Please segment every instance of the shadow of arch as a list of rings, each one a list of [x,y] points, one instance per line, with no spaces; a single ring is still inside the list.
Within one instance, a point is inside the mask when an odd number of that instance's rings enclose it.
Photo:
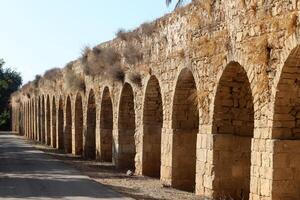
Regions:
[[[213,181],[213,189],[215,198],[223,197],[224,196],[236,199],[248,199],[250,191],[250,179],[251,157],[251,142],[254,132],[254,109],[252,93],[246,71],[244,69],[239,63],[233,62],[227,65],[219,81],[215,98],[213,118],[213,126],[212,133],[214,134],[213,155],[213,163],[215,163],[215,178]]]
[[[175,90],[173,102],[172,124],[173,132],[173,143],[172,166],[172,186],[176,188],[188,191],[195,191],[196,160],[196,145],[197,135],[199,127],[199,111],[197,105],[192,98],[197,91],[195,80],[192,73],[188,68],[184,68],[179,75]]]
[[[84,157],[88,159],[95,159],[96,157],[96,108],[95,95],[93,90],[91,88],[88,99],[87,116],[87,120],[86,125],[87,123],[87,129],[85,137],[84,146]]]
[[[135,157],[136,151],[134,133],[135,135],[135,120],[134,99],[133,90],[130,84],[126,83],[125,83],[122,90],[120,99],[119,110],[118,125],[119,133],[119,145],[118,160],[117,167],[121,169],[130,169],[134,171],[135,169]]]
[[[113,137],[112,133],[113,129],[113,109],[111,97],[110,92],[108,87],[105,87],[104,91],[103,92],[101,105],[100,118],[100,160],[104,162],[112,162],[113,150]]]
[[[75,154],[78,155],[82,155],[83,151],[83,111],[82,98],[79,92],[76,97],[75,108]]]
[[[67,97],[66,106],[65,126],[64,137],[64,148],[66,153],[72,153],[72,114],[71,101],[70,96]]]
[[[161,138],[163,122],[163,111],[162,102],[161,91],[158,79],[154,76],[151,76],[148,82],[146,89],[144,100],[143,123],[143,157],[142,155],[143,163],[143,169],[142,173],[147,176],[160,178],[161,153]]]

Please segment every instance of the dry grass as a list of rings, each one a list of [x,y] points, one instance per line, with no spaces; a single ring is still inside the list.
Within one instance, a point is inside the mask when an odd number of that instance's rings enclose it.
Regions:
[[[102,48],[96,47],[91,51],[89,52],[87,56],[86,61],[83,66],[83,67],[85,74],[92,76],[100,75],[104,73],[107,69],[108,68],[115,65],[120,62],[121,58],[121,56],[115,49],[111,48]]]
[[[36,75],[35,78],[32,83],[33,87],[38,88],[40,84],[40,82],[42,78],[42,76],[38,75]]]
[[[84,78],[81,75],[77,74],[72,70],[67,70],[64,79],[64,86],[66,90],[73,91],[81,91],[85,92],[86,87]]]
[[[155,32],[155,23],[151,23],[145,22],[147,23],[143,23],[141,26],[142,30],[142,34],[143,34],[149,37],[150,36]]]
[[[116,34],[116,36],[122,40],[127,42],[135,40],[140,40],[140,37],[137,31],[127,31],[123,29],[119,29]]]
[[[129,77],[128,77],[131,82],[136,85],[140,87],[142,86],[142,78],[140,74],[136,72],[130,72],[129,75]]]
[[[107,70],[107,74],[109,78],[110,78],[114,81],[118,81],[119,82],[124,83],[125,79],[125,73],[123,69],[118,65],[115,65],[111,67]]]
[[[82,48],[81,55],[81,59],[82,63],[86,63],[87,61],[88,55],[91,51],[91,48],[89,46],[85,46]]]
[[[59,68],[52,68],[54,69],[47,70],[44,74],[44,78],[47,80],[51,81],[55,81],[57,79],[61,78],[63,74],[62,75],[62,70]]]
[[[133,65],[139,62],[143,59],[143,54],[136,48],[132,45],[128,45],[128,47],[127,45],[123,52],[123,56],[124,56],[127,63],[131,65]]]
[[[29,99],[31,96],[32,93],[33,95],[35,88],[34,90],[33,83],[30,81],[27,83],[22,87],[23,95],[28,97]]]

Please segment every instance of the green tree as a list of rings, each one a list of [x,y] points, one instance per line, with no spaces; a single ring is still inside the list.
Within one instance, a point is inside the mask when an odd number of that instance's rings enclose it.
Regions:
[[[11,119],[10,108],[9,104],[10,96],[13,92],[17,91],[22,84],[22,79],[20,73],[17,72],[9,68],[4,68],[5,63],[3,59],[0,59],[0,130],[10,130],[10,121]]]

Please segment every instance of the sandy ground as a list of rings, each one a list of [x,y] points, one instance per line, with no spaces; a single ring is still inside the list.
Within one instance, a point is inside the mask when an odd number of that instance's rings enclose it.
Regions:
[[[31,141],[27,141],[32,144],[38,149],[43,151],[47,154],[52,156],[57,159],[61,160],[71,165],[80,171],[94,180],[113,189],[114,190],[129,197],[136,199],[159,200],[165,199],[168,200],[204,200],[204,198],[198,197],[193,193],[186,192],[170,188],[163,187],[159,180],[147,177],[139,176],[127,176],[125,172],[118,171],[109,163],[99,163],[99,162],[83,160],[82,158],[67,154],[65,154],[58,150],[47,147]]]

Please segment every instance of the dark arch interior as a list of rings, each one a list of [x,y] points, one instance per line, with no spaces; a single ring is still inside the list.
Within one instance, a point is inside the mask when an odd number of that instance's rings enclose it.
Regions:
[[[118,167],[124,169],[130,169],[135,170],[135,153],[136,155],[135,140],[134,136],[135,132],[135,119],[134,100],[133,91],[131,86],[127,83],[126,83],[123,88],[121,95],[120,103],[119,108],[119,118],[118,122],[119,130],[119,150],[118,154],[119,158],[118,163]]]
[[[57,132],[58,138],[57,138],[58,140],[57,142],[58,148],[59,149],[63,150],[64,148],[64,112],[63,107],[64,107],[62,98],[61,97],[59,101],[58,116],[58,122],[57,127],[58,125],[57,129],[58,133]]]
[[[199,122],[199,112],[196,104],[188,99],[195,93],[196,89],[196,85],[192,73],[188,69],[184,69],[180,74],[178,80],[175,91],[173,105],[173,115],[172,120],[173,124],[173,143],[172,176],[172,183],[173,187],[188,191],[195,191],[196,160],[196,144]]]
[[[41,117],[41,99],[39,96],[38,101],[38,106],[37,113],[38,119],[37,117],[38,124],[37,122],[38,126],[38,141],[41,141],[42,135],[41,137],[42,132],[42,128]]]
[[[112,133],[113,127],[113,110],[111,98],[110,93],[108,88],[106,87],[104,90],[102,98],[100,116],[100,157],[101,161],[106,162],[112,162],[113,150],[113,137]]]
[[[45,135],[45,122],[46,124],[45,117],[45,99],[43,95],[42,100],[42,104],[41,119],[41,133],[42,139],[41,137],[41,142],[44,144],[46,140]]]
[[[143,127],[143,170],[143,174],[148,176],[155,177],[160,177],[161,153],[161,137],[163,121],[163,113],[162,100],[160,88],[159,83],[156,77],[152,76],[148,82],[145,95],[144,104]]]
[[[66,107],[66,121],[64,135],[64,144],[65,152],[68,153],[72,153],[72,116],[71,101],[70,97],[67,98]]]
[[[82,98],[80,94],[78,94],[76,98],[75,107],[75,154],[78,155],[82,155],[83,151],[83,111],[82,102]]]
[[[90,159],[95,159],[96,157],[96,112],[95,95],[93,90],[91,90],[89,96],[88,100],[87,117],[87,132],[85,136],[85,141],[84,152],[85,158]]]
[[[214,190],[216,193],[217,197],[226,196],[230,196],[235,199],[248,199],[250,190],[250,178],[251,156],[251,140],[253,136],[254,124],[254,108],[250,84],[245,71],[238,63],[231,63],[226,68],[219,82],[215,98],[213,122],[214,146],[214,157],[215,169]]]
[[[273,121],[272,139],[276,139],[276,145],[274,145],[273,166],[274,174],[290,174],[281,179],[276,180],[277,187],[281,187],[283,185],[288,185],[290,189],[278,189],[280,190],[273,189],[273,194],[279,199],[283,199],[287,197],[291,199],[299,199],[300,195],[300,169],[299,164],[294,163],[300,163],[299,151],[300,145],[300,49],[298,45],[296,48],[294,48],[285,62],[281,72],[279,82],[277,86],[277,92],[275,98]],[[283,162],[283,158],[288,161]]]
[[[56,119],[57,121],[56,114],[56,106],[55,97],[53,97],[52,104],[52,136],[51,143],[52,147],[56,148],[56,138],[57,140],[56,134],[57,136],[56,130],[57,126],[56,125]]]
[[[50,102],[49,96],[47,96],[46,105],[46,144],[49,145],[51,144],[51,127],[50,120],[51,122],[50,116],[51,118]]]

